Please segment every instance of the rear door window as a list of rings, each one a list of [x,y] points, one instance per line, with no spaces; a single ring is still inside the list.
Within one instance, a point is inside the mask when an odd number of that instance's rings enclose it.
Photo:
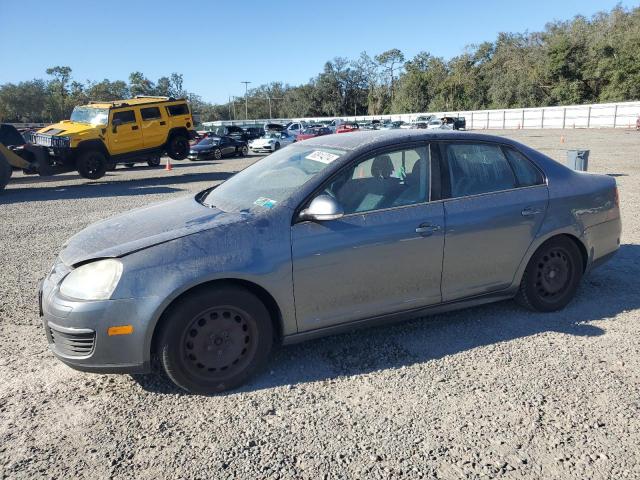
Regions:
[[[159,119],[161,118],[161,113],[159,107],[148,107],[146,108],[141,108],[140,112],[141,112],[142,119],[146,121],[150,120]]]
[[[514,173],[500,146],[491,144],[479,143],[468,143],[449,143],[444,145],[446,162],[449,171],[450,193],[453,198],[501,191],[516,188],[517,184]]]

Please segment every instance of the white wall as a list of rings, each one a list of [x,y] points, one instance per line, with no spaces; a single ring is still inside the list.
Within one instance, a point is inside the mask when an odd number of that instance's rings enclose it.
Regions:
[[[417,116],[435,114],[438,118],[445,115],[454,116],[465,116],[467,129],[513,129],[524,128],[528,129],[557,128],[635,128],[636,121],[640,115],[640,101],[614,103],[517,109],[438,112],[369,116],[331,117],[323,118],[319,117],[297,118],[295,120],[315,121],[336,118],[359,121],[364,120],[382,119],[401,120],[408,122]],[[265,123],[271,121],[278,123],[286,122],[292,119],[257,120],[237,121],[205,122],[205,125],[217,125]]]

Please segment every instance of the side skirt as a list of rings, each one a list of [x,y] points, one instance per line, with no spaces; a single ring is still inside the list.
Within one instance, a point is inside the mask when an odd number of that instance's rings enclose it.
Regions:
[[[364,328],[400,322],[424,316],[447,312],[495,302],[503,300],[512,299],[515,294],[512,290],[501,291],[469,298],[406,311],[378,316],[354,321],[346,323],[298,333],[286,336],[282,340],[283,345],[295,344],[309,340],[352,331]]]

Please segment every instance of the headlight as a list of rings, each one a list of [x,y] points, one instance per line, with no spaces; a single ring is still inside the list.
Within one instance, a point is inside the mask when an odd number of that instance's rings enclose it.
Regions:
[[[122,273],[122,264],[119,260],[113,259],[105,259],[86,264],[77,268],[64,278],[59,291],[65,296],[81,300],[102,300],[110,298],[117,285]]]

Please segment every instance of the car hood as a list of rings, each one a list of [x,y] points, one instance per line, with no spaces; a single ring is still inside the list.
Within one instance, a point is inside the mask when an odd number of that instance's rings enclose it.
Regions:
[[[215,149],[218,145],[219,144],[211,144],[205,145],[197,144],[190,147],[190,150],[195,151],[204,151],[211,150]]]
[[[253,145],[266,145],[270,143],[271,142],[275,142],[276,140],[277,139],[267,138],[260,138],[253,141]]]
[[[42,134],[56,136],[65,136],[69,137],[90,135],[98,132],[102,129],[107,127],[101,126],[96,126],[88,124],[70,121],[71,120],[65,120],[60,122],[50,125],[39,130],[37,133]]]
[[[248,220],[249,214],[223,212],[219,209],[207,207],[199,203],[193,196],[189,196],[130,211],[124,214],[92,224],[68,240],[59,257],[66,265],[74,265],[98,258],[118,257],[156,245],[217,227]]]

